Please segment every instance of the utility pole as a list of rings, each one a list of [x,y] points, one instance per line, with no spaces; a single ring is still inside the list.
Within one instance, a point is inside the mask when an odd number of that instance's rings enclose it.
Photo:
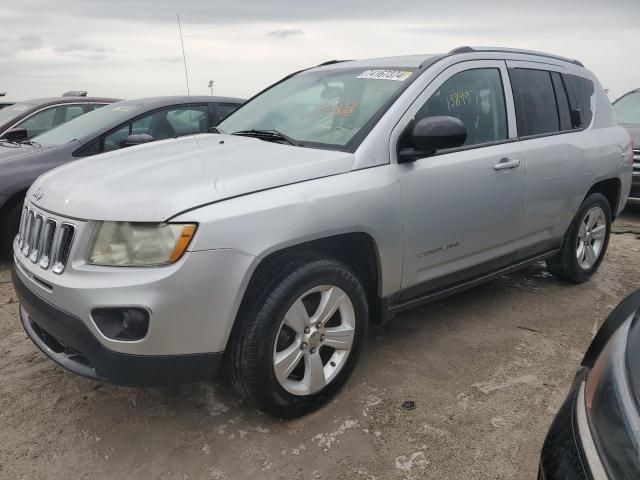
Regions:
[[[213,91],[214,81],[212,80],[210,80],[208,84],[209,89],[210,87],[211,96],[213,96]]]

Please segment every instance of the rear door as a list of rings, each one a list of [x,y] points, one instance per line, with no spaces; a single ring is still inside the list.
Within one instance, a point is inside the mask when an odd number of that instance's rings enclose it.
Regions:
[[[467,141],[463,147],[442,151],[414,162],[397,165],[402,190],[405,232],[402,290],[400,301],[407,301],[506,267],[514,258],[523,215],[525,171],[521,146],[516,137],[514,107],[505,63],[501,61],[471,61],[457,64],[444,71],[421,94],[399,123],[391,136],[400,135],[395,150],[403,142],[411,122],[430,116],[452,116],[462,120],[467,130]]]
[[[562,67],[553,65],[518,61],[507,61],[515,102],[518,134],[523,148],[526,161],[526,174],[525,209],[516,260],[521,260],[545,253],[560,246],[565,232],[574,214],[575,198],[582,182],[579,177],[584,173],[580,161],[582,154],[576,142],[581,127],[572,125],[569,102],[569,90],[565,82]]]

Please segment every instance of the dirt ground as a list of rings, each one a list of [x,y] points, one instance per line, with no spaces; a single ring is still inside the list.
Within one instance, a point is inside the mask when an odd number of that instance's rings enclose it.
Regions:
[[[286,422],[274,420],[239,402],[227,385],[204,383],[164,389],[130,389],[104,385],[68,374],[41,355],[19,326],[15,295],[8,277],[8,266],[0,268],[0,478],[5,479],[246,479],[535,479],[539,452],[546,430],[565,396],[582,355],[602,320],[623,297],[640,286],[640,212],[627,212],[616,222],[606,258],[593,281],[577,286],[558,282],[540,265],[402,315],[370,333],[365,352],[350,382],[331,404],[304,419]],[[402,409],[404,400],[415,400],[415,410]]]

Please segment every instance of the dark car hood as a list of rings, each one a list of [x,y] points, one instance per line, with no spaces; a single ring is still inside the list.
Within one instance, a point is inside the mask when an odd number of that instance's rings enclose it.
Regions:
[[[4,142],[0,142],[0,165],[6,162],[6,161],[21,157],[32,154],[35,150],[36,151],[40,150],[40,148],[25,144],[17,144]]]
[[[70,144],[56,147],[36,147],[24,144],[6,144],[0,144],[0,196],[10,197],[27,189],[40,175],[53,168],[72,159],[71,152],[78,146]]]

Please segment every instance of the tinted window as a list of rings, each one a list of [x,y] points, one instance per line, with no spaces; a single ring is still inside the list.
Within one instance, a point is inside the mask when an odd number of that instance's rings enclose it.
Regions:
[[[556,132],[560,129],[554,89],[552,83],[550,72],[546,71],[530,69],[513,69],[509,71],[513,88],[519,137]]]
[[[216,106],[218,118],[218,122],[223,120],[236,110],[241,105],[235,104],[217,104]]]
[[[557,103],[560,125],[560,129],[564,131],[573,129],[571,119],[570,108],[564,84],[560,74],[556,72],[552,72],[551,75]]]
[[[619,122],[625,124],[640,125],[640,91],[638,92],[633,92],[624,96],[614,103],[614,109]]]
[[[459,73],[446,80],[442,85],[419,110],[415,117],[416,121],[432,116],[452,116],[462,121],[467,129],[467,137],[465,145],[471,145],[503,140],[507,139],[507,116],[502,82],[499,69],[474,69]]]
[[[595,102],[595,91],[593,82],[585,78],[572,75],[563,75],[569,94],[572,109],[580,109],[582,124],[573,126],[577,128],[585,128],[589,126],[592,120]]]

